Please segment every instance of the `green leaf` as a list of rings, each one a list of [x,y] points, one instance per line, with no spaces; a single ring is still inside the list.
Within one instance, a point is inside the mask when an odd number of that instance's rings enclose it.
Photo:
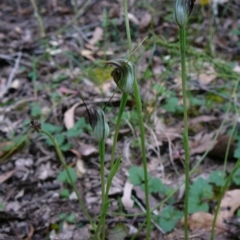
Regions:
[[[240,185],[240,167],[235,173],[233,176],[232,180],[236,185]]]
[[[58,217],[59,217],[60,220],[65,220],[65,219],[67,215],[66,213],[60,213]]]
[[[144,181],[144,172],[143,168],[138,167],[136,166],[132,166],[129,170],[129,181],[134,185],[139,185],[143,183]]]
[[[55,135],[55,138],[60,148],[61,148],[61,145],[63,145],[66,139],[64,135],[61,133],[59,133]],[[51,138],[50,140],[47,136],[46,139],[46,143],[50,146],[54,146],[54,144],[51,140]]]
[[[121,240],[125,239],[128,235],[129,229],[128,231],[128,227],[125,224],[121,223],[117,223],[115,224],[114,225],[114,226],[110,228],[109,226],[107,229],[107,237],[108,237],[107,239]]]
[[[41,106],[39,102],[35,102],[31,103],[31,115],[34,119],[34,117],[39,117],[42,113],[42,111]]]
[[[72,214],[67,215],[65,219],[66,222],[71,223],[76,223],[77,218],[75,213],[70,213]]]
[[[225,173],[222,171],[213,171],[209,176],[209,182],[214,184],[219,187],[223,186],[225,182]]]
[[[158,222],[160,226],[163,230],[165,232],[169,232],[173,230],[177,222],[182,218],[183,214],[183,213],[179,211],[174,209],[173,206],[167,206],[161,211],[160,215],[159,220]]]
[[[59,173],[57,177],[57,180],[61,182],[71,184],[70,180],[67,173],[65,169]],[[68,170],[73,181],[74,182],[76,182],[77,178],[77,176],[75,170],[73,168],[69,167]]]
[[[0,210],[4,209],[4,204],[0,203]]]
[[[162,192],[164,187],[164,186],[160,179],[156,178],[149,178],[149,193],[153,193]]]
[[[43,129],[48,132],[52,134],[54,133],[58,133],[63,131],[63,127],[62,126],[58,126],[48,123],[43,123],[42,125],[42,129]]]
[[[81,118],[75,123],[74,127],[73,127],[67,131],[66,135],[68,136],[66,137],[73,137],[80,136],[85,129],[88,130],[90,130],[91,129],[87,123],[86,124],[85,118],[81,117],[83,118]]]
[[[209,211],[209,207],[207,203],[206,202],[202,202],[199,198],[200,197],[190,196],[189,199],[188,209],[188,213],[191,214],[195,212],[207,212]]]
[[[236,216],[239,217],[240,217],[240,209],[238,209],[237,212]]]
[[[83,129],[76,129],[74,126],[73,128],[69,129],[66,134],[68,138],[69,137],[76,137],[81,135],[83,131],[81,130]]]
[[[63,152],[65,152],[69,150],[72,146],[70,143],[68,143],[61,145],[60,148]]]
[[[196,196],[201,200],[206,199],[210,199],[214,196],[212,186],[204,179],[200,177],[190,186],[190,190],[189,195],[192,196]]]
[[[170,97],[166,99],[167,103],[163,105],[163,107],[167,112],[174,113],[177,111],[180,111],[181,109],[181,108],[178,104],[178,98],[176,97]]]
[[[191,213],[202,211],[206,212],[209,210],[209,206],[208,205],[205,201],[212,198],[214,194],[213,195],[213,190],[211,185],[204,179],[203,178],[199,178],[190,186],[189,197],[189,201],[188,212]]]
[[[68,189],[63,189],[60,193],[60,197],[63,198],[67,198],[68,199],[70,195],[70,193]]]
[[[234,157],[236,158],[240,158],[240,141],[238,141],[237,144],[237,146],[234,152]]]

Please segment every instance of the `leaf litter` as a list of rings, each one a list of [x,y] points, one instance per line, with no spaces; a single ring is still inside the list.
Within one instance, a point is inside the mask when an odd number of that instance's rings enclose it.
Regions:
[[[55,134],[73,128],[83,113],[77,96],[80,91],[87,103],[93,105],[108,105],[112,109],[106,114],[114,129],[114,119],[117,114],[120,96],[117,92],[109,104],[108,99],[115,91],[114,81],[109,82],[109,77],[105,79],[104,60],[116,57],[124,57],[127,53],[124,30],[124,23],[120,3],[107,3],[91,1],[87,3],[83,12],[78,12],[79,18],[74,21],[74,8],[71,4],[54,1],[47,4],[40,1],[39,6],[47,36],[45,40],[40,38],[40,33],[32,8],[27,0],[20,0],[16,5],[9,5],[8,1],[3,0],[1,4],[0,65],[1,70],[0,83],[1,104],[0,109],[0,158],[8,157],[7,161],[0,165],[0,197],[1,217],[0,238],[44,239],[48,234],[51,239],[88,239],[90,227],[67,183],[56,180],[63,169],[59,162],[52,146],[48,145],[40,134],[27,131],[25,122],[29,123],[32,117],[42,120],[43,124],[50,123]],[[137,75],[141,81],[142,96],[146,117],[149,171],[154,180],[159,179],[165,186],[175,188],[184,180],[182,132],[183,121],[180,116],[182,101],[179,73],[179,63],[169,64],[175,61],[173,57],[174,47],[158,39],[155,43],[150,36],[154,31],[172,43],[177,39],[177,30],[168,17],[169,12],[156,1],[150,1],[150,9],[139,8],[132,3],[129,11],[130,25],[133,32],[133,48],[139,47],[135,54],[139,59]],[[197,56],[190,63],[196,67],[196,72],[191,69],[189,88],[192,94],[197,96],[193,103],[189,103],[191,119],[189,123],[192,165],[212,144],[216,154],[210,154],[198,168],[198,173],[207,173],[211,168],[222,169],[223,162],[219,161],[223,155],[219,150],[227,146],[229,127],[225,125],[220,135],[224,137],[213,140],[222,119],[226,118],[217,95],[209,94],[213,89],[224,85],[224,81],[228,81],[227,91],[234,84],[229,80],[233,75],[226,76],[220,72],[214,63],[199,64]],[[134,117],[131,113],[136,103],[130,99],[127,104],[126,114],[130,115],[122,125],[116,154],[123,157],[120,169],[113,181],[109,194],[111,201],[107,222],[109,228],[108,237],[123,239],[136,233],[144,218],[140,216],[130,218],[115,214],[124,209],[125,213],[141,213],[145,211],[144,193],[140,186],[134,186],[128,182],[128,172],[132,165],[141,165],[141,154],[136,142],[138,134]],[[66,136],[60,141],[72,143],[64,153],[69,167],[75,167],[77,187],[92,216],[97,216],[100,210],[101,194],[97,145],[89,131],[85,131],[77,136]],[[217,21],[223,21],[226,23],[219,25],[226,36],[216,34],[212,43],[216,52],[229,59],[235,64],[233,70],[239,73],[239,64],[237,60],[237,49],[233,48],[239,40],[239,35],[228,30],[236,30],[234,14],[239,7],[236,1],[232,1],[224,19],[220,14],[215,16]],[[236,213],[239,208],[239,190],[235,185],[236,189],[227,191],[222,201],[215,230],[225,234],[238,234],[236,225],[230,224],[236,217]],[[212,224],[215,203],[210,212],[196,212],[189,216],[191,223],[189,227],[193,235],[198,231],[198,236],[207,236]],[[199,51],[208,47],[206,22],[209,17],[207,11],[200,11],[205,16],[197,34],[189,35],[189,40]],[[178,216],[172,209],[164,210],[164,206],[159,206],[154,213],[156,217],[162,210],[165,218],[154,220],[155,227],[151,235],[162,239],[164,231],[159,227],[158,222],[166,224],[168,213]],[[175,230],[163,236],[174,240],[183,235],[183,227],[175,224]],[[184,195],[184,188],[180,188],[174,196],[174,206],[182,210],[181,202]],[[150,197],[152,208],[164,199],[163,194],[153,192]],[[112,140],[107,138],[106,170],[108,170]],[[100,76],[101,82],[97,85],[88,68],[94,69]],[[60,192],[65,189],[69,190],[70,194],[69,198],[60,198]],[[26,137],[15,145],[14,137],[22,135]],[[215,1],[214,6],[221,12],[221,1]],[[210,110],[204,106],[213,102],[217,107]],[[138,239],[145,239],[145,234],[142,230],[138,235]],[[231,124],[235,117],[230,115],[226,120]],[[150,37],[141,46],[137,45],[147,36]],[[75,1],[81,11],[83,1]],[[109,11],[109,20],[106,26],[107,14],[103,10]],[[222,88],[217,91],[227,94]],[[174,114],[167,111],[174,108]],[[193,180],[199,174],[194,173]],[[10,142],[14,147],[8,148]],[[234,141],[233,150],[237,146]]]

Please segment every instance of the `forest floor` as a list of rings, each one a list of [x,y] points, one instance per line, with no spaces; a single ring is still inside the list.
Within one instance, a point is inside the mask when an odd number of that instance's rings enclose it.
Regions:
[[[101,207],[101,189],[98,144],[91,134],[83,98],[89,108],[96,106],[104,108],[111,132],[106,140],[105,173],[109,173],[113,135],[121,97],[111,76],[112,67],[107,65],[105,61],[129,56],[122,1],[86,0],[61,1],[53,0],[46,1],[36,0],[1,0],[0,7],[0,221],[0,239],[22,239],[26,240],[61,239],[83,240],[92,239],[91,226],[79,205],[74,192],[66,179],[66,173],[51,142],[42,133],[34,132],[29,123],[34,120],[41,123],[41,128],[49,132],[55,137],[62,151],[83,201],[91,217],[97,220]],[[240,0],[202,1],[197,1],[187,27],[187,74],[190,158],[191,170],[199,163],[191,175],[189,225],[191,239],[210,239],[211,227],[221,188],[240,155],[239,111],[240,51]],[[183,124],[183,108],[179,46],[179,30],[172,17],[174,1],[129,0],[129,19],[134,52],[132,57],[136,70],[137,80],[140,86],[146,137],[148,169],[151,181],[150,192],[150,206],[155,209],[152,213],[152,226],[151,239],[184,239],[184,228],[182,223],[184,200],[184,152],[182,132]],[[145,207],[144,184],[133,184],[135,179],[142,180],[142,160],[139,142],[139,124],[133,96],[129,97],[123,116],[115,157],[121,157],[121,165],[112,183],[109,194],[110,203],[106,219],[107,240],[146,239],[145,218]],[[239,239],[240,233],[240,172],[237,170],[221,202],[220,216],[217,220],[218,226],[215,230],[215,239]],[[168,201],[164,201],[174,189],[175,193]]]

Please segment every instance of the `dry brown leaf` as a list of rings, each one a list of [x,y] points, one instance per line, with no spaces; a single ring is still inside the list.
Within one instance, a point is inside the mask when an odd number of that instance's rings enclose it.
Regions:
[[[7,180],[8,179],[14,174],[15,170],[11,170],[13,171],[10,171],[1,175],[0,176],[0,184]]]
[[[92,37],[89,41],[90,44],[93,45],[95,44],[103,38],[103,29],[100,27],[96,27],[93,33]]]
[[[209,74],[201,73],[199,76],[199,81],[201,85],[207,85],[213,81],[216,77],[216,74]]]
[[[139,25],[139,21],[136,17],[136,16],[131,13],[128,13],[128,16],[129,20],[137,25]]]
[[[93,61],[91,62],[95,61],[95,57],[94,59],[93,54],[95,53],[90,50],[84,49],[80,51],[80,54],[84,57],[85,57],[91,61]]]
[[[134,202],[131,198],[131,197],[133,186],[134,185],[129,182],[127,180],[124,186],[123,193],[123,195],[121,199],[123,206],[127,209],[131,209],[133,207],[134,203]]]
[[[146,12],[141,19],[139,25],[140,30],[144,30],[145,29],[150,25],[152,18],[151,14],[150,13]]]
[[[236,73],[240,73],[240,65],[236,64],[234,68],[233,67],[233,71],[238,72]]]
[[[38,175],[38,179],[45,180],[50,177],[54,175],[54,171],[53,170],[50,162],[49,161],[45,164],[41,164],[39,168],[38,169],[37,173]]]
[[[229,218],[233,216],[234,212],[240,207],[240,189],[236,189],[236,190],[227,191],[224,196],[222,200],[220,205],[220,209],[219,213],[218,218],[220,221],[224,221]]]
[[[86,173],[86,169],[85,169],[83,160],[81,159],[77,159],[75,170],[76,170],[76,173],[79,179],[82,179],[85,173]]]
[[[22,85],[21,84],[19,79],[16,79],[12,82],[11,87],[11,88],[16,89],[20,89],[18,88]]]
[[[81,104],[81,102],[77,102],[79,103],[76,103],[69,109],[65,112],[64,117],[64,123],[66,128],[69,129],[73,127],[74,127],[75,123],[74,118],[74,112],[77,107]]]
[[[203,153],[204,152],[208,150],[211,145],[213,146],[213,139],[215,134],[214,132],[210,133],[200,132],[194,136],[193,140],[191,140],[189,144],[190,146],[190,150],[191,154]]]
[[[91,145],[81,143],[80,148],[80,150],[79,150],[82,156],[89,156],[98,152],[98,149]]]
[[[74,149],[70,149],[71,152],[75,154],[78,158],[78,159],[82,159],[80,158],[82,157],[80,152],[78,150]]]
[[[189,221],[189,229],[192,231],[199,229],[201,229],[207,231],[211,231],[214,217],[215,216],[211,214],[206,212],[196,212],[189,216],[188,223]],[[226,229],[223,222],[218,220],[217,220],[215,228],[215,233],[218,234],[224,232]],[[182,218],[181,221],[182,224],[184,224],[184,218]]]
[[[199,83],[202,85],[207,85],[213,81],[216,77],[216,73],[213,67],[210,66],[206,72],[200,74],[199,77]]]

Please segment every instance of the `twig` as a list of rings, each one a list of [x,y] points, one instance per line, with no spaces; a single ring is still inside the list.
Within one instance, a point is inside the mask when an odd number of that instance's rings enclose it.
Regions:
[[[1,93],[0,91],[0,98],[2,98],[6,92],[7,92],[11,85],[14,77],[16,73],[19,66],[20,60],[21,60],[22,52],[18,52],[18,56],[15,62],[14,68],[12,70],[9,76],[7,83],[5,87],[2,91]]]

